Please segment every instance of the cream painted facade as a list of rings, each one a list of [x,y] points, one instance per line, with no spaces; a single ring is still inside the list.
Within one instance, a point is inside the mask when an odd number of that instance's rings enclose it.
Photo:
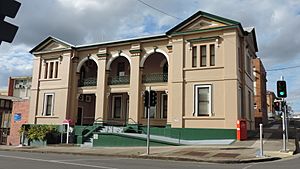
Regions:
[[[70,119],[78,125],[90,124],[96,119],[123,124],[146,124],[143,95],[149,87],[157,92],[158,99],[156,107],[151,108],[151,124],[157,126],[164,126],[169,125],[173,128],[210,128],[235,129],[237,119],[247,119],[249,125],[253,130],[254,124],[253,95],[253,83],[254,79],[252,70],[251,59],[256,57],[257,48],[255,30],[251,28],[242,28],[241,23],[200,11],[162,35],[86,45],[75,46],[53,37],[49,37],[36,46],[31,52],[35,56],[34,61],[29,122],[36,124],[60,124],[66,119]]]

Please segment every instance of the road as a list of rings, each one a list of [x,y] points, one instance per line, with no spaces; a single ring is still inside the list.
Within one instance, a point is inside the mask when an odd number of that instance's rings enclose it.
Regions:
[[[83,155],[52,154],[38,153],[14,152],[10,151],[0,151],[0,169],[68,169],[96,169],[94,168],[103,169],[184,169],[226,169],[262,169],[295,168],[299,168],[300,164],[299,155],[292,159],[271,162],[248,164],[216,164],[208,163],[172,161],[159,160],[141,159],[120,158],[116,157],[87,156]]]

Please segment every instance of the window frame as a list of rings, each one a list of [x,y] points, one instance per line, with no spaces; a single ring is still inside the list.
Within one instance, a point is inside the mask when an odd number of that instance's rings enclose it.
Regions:
[[[165,107],[164,102],[164,97],[166,97],[167,101],[167,107],[168,105],[168,94],[164,93],[162,93],[161,96],[160,101],[161,99],[161,103],[160,116],[161,119],[167,119],[168,111],[168,107],[166,113],[166,117],[164,117],[164,105]]]
[[[112,112],[112,118],[115,119],[122,119],[122,115],[123,105],[123,95],[113,95],[112,98],[112,110],[111,108]],[[117,98],[117,97],[121,98],[120,114],[120,117],[115,117],[115,98]]]
[[[54,107],[55,93],[46,93],[44,94],[44,98],[43,111],[42,116],[54,116]],[[50,115],[47,115],[47,108],[48,96],[52,96],[51,108],[51,112]]]
[[[216,54],[216,50],[215,46],[217,45],[214,44],[208,44],[209,48],[210,62],[210,66],[215,66],[215,60],[216,62],[215,58]],[[212,62],[212,57],[213,59],[213,65]],[[213,46],[213,50],[211,50],[212,48]]]
[[[204,117],[202,116],[206,117],[208,116],[211,117],[212,115],[212,85],[210,84],[195,84],[194,87],[194,109],[193,116],[200,117]],[[198,90],[201,88],[208,88],[209,91],[208,96],[209,102],[208,113],[206,114],[202,114],[200,115],[198,111],[199,110],[198,107],[199,100],[198,95]]]
[[[192,67],[194,67],[192,68],[197,67],[197,59],[198,55],[197,52],[198,48],[197,50],[198,46],[196,45],[194,46],[192,46]]]
[[[200,53],[200,67],[207,67],[207,45],[209,44],[203,44],[205,45],[200,45],[200,49],[199,47]],[[204,50],[203,51],[205,51],[205,55],[202,54],[202,49],[202,48],[206,49]],[[205,58],[205,62],[203,62],[203,60],[201,59]]]

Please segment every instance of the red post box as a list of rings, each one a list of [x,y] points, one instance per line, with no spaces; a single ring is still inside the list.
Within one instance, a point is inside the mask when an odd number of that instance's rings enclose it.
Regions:
[[[247,125],[246,120],[240,119],[242,120],[237,120],[237,140],[247,140]]]

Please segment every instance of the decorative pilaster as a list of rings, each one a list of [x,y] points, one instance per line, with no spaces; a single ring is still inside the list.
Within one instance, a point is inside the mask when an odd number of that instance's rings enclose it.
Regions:
[[[106,109],[106,99],[107,101],[106,94],[107,75],[106,72],[106,57],[102,56],[100,58],[98,54],[97,53],[98,59],[98,66],[97,79],[97,83],[96,98],[95,119],[99,118],[100,117],[104,119],[104,116],[108,116],[104,114]]]
[[[140,90],[141,77],[140,70],[140,56],[142,51],[140,47],[140,44],[134,44],[131,46],[130,53],[132,54],[131,61],[130,81],[129,99],[129,118],[130,118],[136,122],[140,121],[139,120],[139,110],[141,101]]]

